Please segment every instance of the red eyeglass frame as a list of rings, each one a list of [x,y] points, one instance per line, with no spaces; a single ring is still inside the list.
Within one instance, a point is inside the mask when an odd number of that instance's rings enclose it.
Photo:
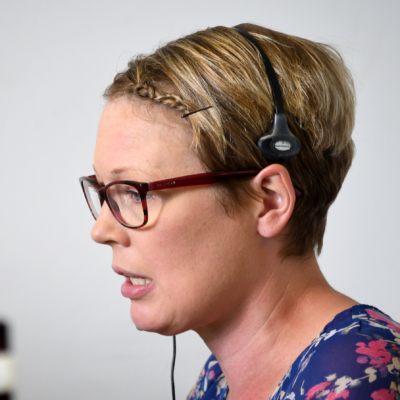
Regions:
[[[157,181],[147,183],[123,180],[114,181],[104,186],[98,183],[95,175],[79,178],[80,183],[86,199],[89,208],[95,220],[97,219],[91,207],[84,188],[83,181],[89,182],[96,190],[99,196],[101,207],[106,202],[113,215],[120,224],[130,229],[136,229],[144,226],[148,221],[148,211],[146,198],[146,194],[150,191],[192,186],[196,186],[216,183],[237,177],[254,176],[258,174],[261,170],[247,170],[245,171],[239,171],[215,173],[203,173],[178,177]],[[116,184],[121,184],[133,186],[139,192],[144,214],[144,222],[140,226],[133,227],[122,222],[120,218],[116,215],[117,211],[110,205],[109,200],[106,195],[107,188]],[[296,196],[300,195],[300,191],[295,188]]]

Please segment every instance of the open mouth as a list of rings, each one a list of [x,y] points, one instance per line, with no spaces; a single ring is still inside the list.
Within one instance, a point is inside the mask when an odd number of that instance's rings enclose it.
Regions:
[[[122,296],[132,299],[137,299],[142,297],[154,289],[154,280],[140,274],[130,273],[124,270],[117,266],[112,266],[112,268],[118,275],[124,276],[125,280],[121,288]]]
[[[127,283],[130,281],[132,285],[144,285],[148,284],[153,281],[152,280],[152,279],[136,274],[131,274],[116,266],[113,266],[112,269],[118,274],[125,277]]]
[[[151,282],[153,280],[146,278],[134,278],[136,277],[127,276],[132,284],[133,285],[145,285]]]

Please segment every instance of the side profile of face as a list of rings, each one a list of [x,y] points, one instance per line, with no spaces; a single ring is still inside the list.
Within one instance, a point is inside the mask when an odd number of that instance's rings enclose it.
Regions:
[[[246,292],[257,287],[257,277],[247,271],[246,267],[251,261],[254,248],[257,243],[257,211],[250,206],[247,210],[228,216],[209,185],[172,189],[153,192],[149,201],[158,202],[157,215],[152,215],[149,206],[149,223],[140,229],[129,229],[118,223],[105,204],[92,230],[92,237],[96,242],[111,246],[113,253],[112,268],[126,276],[127,285],[132,285],[128,277],[150,280],[146,285],[139,285],[131,301],[131,317],[136,326],[144,330],[170,335],[216,323],[232,317],[245,303]],[[161,106],[150,106],[144,101],[131,101],[124,98],[108,102],[100,119],[95,151],[94,166],[98,181],[103,184],[118,180],[147,182],[206,172],[190,146],[192,137],[190,125],[180,118],[180,113]]]

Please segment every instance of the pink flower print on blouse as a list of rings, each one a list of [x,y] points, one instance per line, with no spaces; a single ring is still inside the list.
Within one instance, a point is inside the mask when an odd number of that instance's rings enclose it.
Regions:
[[[381,370],[386,368],[386,366],[391,360],[391,355],[386,349],[387,341],[380,339],[378,340],[369,342],[367,347],[365,343],[361,342],[355,344],[360,347],[355,352],[365,355],[357,357],[357,362],[363,364],[367,363],[370,358],[370,364],[376,368]]]
[[[320,395],[318,396],[319,398],[322,393],[321,392],[325,391],[325,389],[333,382],[324,382],[316,385],[309,389],[309,390],[306,394],[306,400],[310,400],[316,397],[315,396],[316,394]]]
[[[350,394],[349,388],[355,387],[361,384],[361,379],[353,379],[347,376],[343,376],[337,379],[336,380],[337,374],[333,374],[326,377],[327,382],[321,383],[314,386],[307,392],[305,400],[318,399],[332,400],[343,399],[347,399]],[[334,380],[334,387],[330,386]]]
[[[373,400],[394,400],[395,398],[395,391],[388,392],[390,391],[387,389],[379,389],[381,390],[376,391],[371,394],[371,398],[373,398]]]
[[[215,375],[215,374],[214,370],[212,370],[208,372],[207,375],[207,379],[211,380],[214,379]]]
[[[325,398],[325,400],[347,399],[350,394],[348,390],[344,388],[343,390],[336,390],[340,388],[330,390],[326,388],[331,385],[332,382],[324,382],[314,386],[307,392],[306,396],[306,400],[316,399],[320,399]]]
[[[400,334],[400,324],[399,324],[394,321],[389,321],[387,317],[377,311],[371,309],[367,309],[366,311],[372,318],[385,322],[387,325],[387,327],[394,330]]]

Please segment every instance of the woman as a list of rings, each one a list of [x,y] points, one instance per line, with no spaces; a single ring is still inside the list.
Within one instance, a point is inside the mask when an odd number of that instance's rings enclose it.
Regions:
[[[217,27],[198,32],[167,44],[151,55],[135,57],[106,90],[105,97],[108,101],[99,124],[94,161],[95,176],[80,179],[96,223],[91,231],[94,241],[113,247],[113,270],[126,278],[121,293],[131,300],[131,318],[139,329],[171,336],[194,329],[213,352],[188,398],[199,399],[238,399],[393,399],[399,397],[400,343],[400,326],[374,307],[360,305],[354,300],[334,290],[323,277],[315,256],[321,252],[328,209],[335,199],[351,164],[354,152],[351,134],[353,128],[355,99],[351,76],[337,52],[330,47],[249,24],[242,24],[235,28]],[[268,158],[259,141],[277,130],[276,121],[285,108],[289,129],[300,141],[298,154],[290,160]],[[279,96],[266,57],[277,74],[284,106],[279,110]],[[285,152],[296,146],[296,140],[287,142],[288,134],[278,141]]]

